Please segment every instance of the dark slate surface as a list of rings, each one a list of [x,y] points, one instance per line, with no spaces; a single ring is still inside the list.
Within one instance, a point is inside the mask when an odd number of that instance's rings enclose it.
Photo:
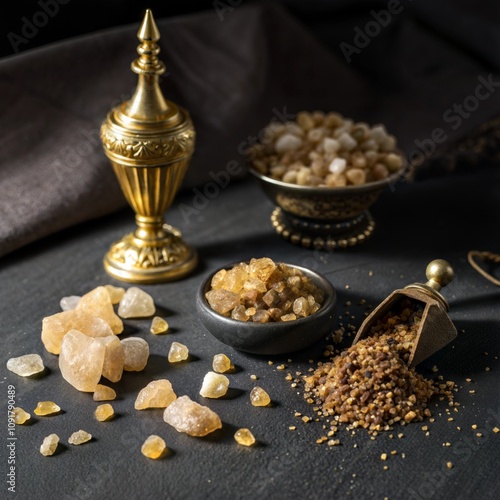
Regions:
[[[498,251],[500,174],[493,172],[433,180],[387,190],[372,211],[378,223],[373,237],[365,246],[334,254],[318,253],[292,246],[273,233],[269,220],[272,206],[252,181],[234,183],[186,220],[178,205],[194,207],[194,193],[183,194],[168,215],[168,221],[182,229],[186,239],[198,249],[202,263],[195,275],[176,283],[144,287],[154,297],[160,313],[168,319],[173,333],[157,337],[149,333],[149,320],[127,321],[124,336],[139,335],[150,343],[152,355],[144,373],[127,373],[115,386],[120,398],[113,403],[119,418],[102,424],[93,419],[95,404],[89,394],[80,393],[61,379],[56,357],[44,351],[40,338],[41,318],[58,311],[61,296],[83,293],[100,284],[120,284],[108,278],[100,262],[109,244],[133,227],[130,211],[82,225],[28,247],[0,261],[1,373],[2,498],[8,498],[6,444],[15,442],[15,478],[17,498],[218,498],[335,498],[349,495],[354,498],[424,499],[492,498],[498,489],[499,437],[491,428],[500,427],[499,374],[499,290],[475,273],[465,260],[468,249]],[[394,289],[423,279],[427,262],[437,257],[449,259],[456,271],[456,280],[445,290],[459,334],[458,339],[419,367],[420,372],[432,377],[431,367],[436,364],[445,378],[458,382],[460,409],[449,423],[445,401],[431,405],[437,421],[429,424],[429,436],[416,424],[394,430],[404,432],[405,437],[390,439],[388,432],[373,440],[364,432],[338,434],[343,445],[331,448],[314,443],[324,432],[321,421],[305,424],[293,415],[295,411],[312,416],[312,408],[285,379],[286,372],[307,371],[310,359],[321,360],[323,340],[305,352],[271,358],[241,354],[215,340],[202,326],[195,314],[194,299],[198,285],[209,272],[226,263],[261,255],[318,269],[330,279],[339,294],[338,314],[344,313],[347,299],[356,304],[362,298],[375,305]],[[220,413],[224,428],[201,440],[180,434],[162,421],[162,410],[137,412],[132,408],[136,393],[153,378],[170,378],[178,395],[186,394]],[[204,374],[210,369],[213,354],[227,352],[239,369],[230,377],[232,390],[229,399],[204,401],[198,393]],[[15,386],[15,404],[32,412],[38,400],[55,400],[64,410],[60,416],[33,419],[31,425],[15,427],[15,441],[8,441],[7,415],[8,386]],[[33,352],[41,353],[49,373],[37,380],[23,379],[5,369],[7,358]],[[163,436],[172,453],[160,461],[147,460],[139,451],[141,443],[151,432]],[[170,366],[165,357],[173,340],[185,343],[193,354],[191,362]],[[270,393],[274,403],[270,408],[253,408],[248,401],[249,390],[258,383]],[[57,455],[46,459],[37,452],[44,437],[54,431],[63,443]],[[249,449],[236,445],[232,436],[238,427],[251,427],[260,445]],[[70,433],[83,428],[94,435],[93,441],[77,448],[66,443]],[[382,463],[380,454],[397,450],[397,455]],[[350,307],[359,326],[363,309]],[[275,369],[282,362],[288,367],[284,372]],[[251,381],[250,374],[258,374],[258,382]],[[450,471],[445,466],[449,460],[455,465]]]

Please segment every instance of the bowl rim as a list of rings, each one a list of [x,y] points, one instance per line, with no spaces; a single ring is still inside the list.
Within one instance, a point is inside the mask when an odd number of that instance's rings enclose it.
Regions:
[[[317,195],[318,193],[325,194],[352,194],[379,189],[383,189],[385,186],[389,186],[395,183],[399,178],[403,178],[408,168],[406,162],[398,171],[393,173],[384,179],[378,181],[374,181],[358,185],[351,185],[340,187],[332,187],[306,186],[288,183],[270,177],[259,172],[249,165],[248,170],[254,177],[268,184],[275,186],[284,190],[294,191],[298,194],[313,194]]]
[[[335,306],[337,301],[337,293],[331,282],[322,274],[305,267],[285,262],[279,262],[273,261],[277,264],[281,263],[299,270],[303,272],[309,278],[313,277],[321,283],[321,287],[325,293],[325,297],[320,309],[311,315],[290,321],[270,321],[266,323],[262,323],[250,321],[241,321],[221,314],[211,308],[205,296],[213,276],[222,269],[230,269],[243,262],[248,263],[247,261],[239,261],[222,266],[212,272],[203,280],[198,289],[197,296],[197,304],[202,307],[212,316],[218,320],[241,327],[246,326],[249,328],[269,329],[284,328],[290,328],[294,325],[300,324],[304,324],[311,321]],[[318,286],[318,282],[314,283]]]

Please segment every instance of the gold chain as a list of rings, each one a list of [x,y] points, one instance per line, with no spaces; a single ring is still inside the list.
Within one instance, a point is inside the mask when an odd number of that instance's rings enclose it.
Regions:
[[[500,286],[500,280],[494,277],[479,266],[475,259],[476,258],[484,261],[488,261],[496,264],[500,264],[500,255],[492,252],[486,251],[482,251],[472,250],[468,252],[467,258],[470,264],[474,269],[491,282],[497,286]]]

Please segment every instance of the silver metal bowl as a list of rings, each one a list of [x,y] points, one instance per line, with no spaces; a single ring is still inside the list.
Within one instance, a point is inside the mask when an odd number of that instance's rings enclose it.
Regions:
[[[249,171],[258,181],[264,192],[277,206],[270,218],[278,234],[293,243],[309,248],[335,249],[356,245],[363,242],[372,234],[375,223],[368,209],[375,203],[384,188],[395,183],[404,174],[404,168],[382,180],[354,186],[336,187],[335,188],[303,186],[283,182],[261,174],[250,166]]]

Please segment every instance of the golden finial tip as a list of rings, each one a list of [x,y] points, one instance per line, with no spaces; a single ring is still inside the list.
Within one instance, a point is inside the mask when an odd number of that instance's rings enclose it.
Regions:
[[[160,35],[158,28],[156,24],[151,10],[147,9],[143,20],[140,28],[137,35],[139,40],[142,42],[148,41],[155,42],[159,41]]]
[[[426,269],[426,276],[428,280],[429,280],[427,284],[433,288],[438,290],[442,287],[446,286],[452,281],[454,277],[454,273],[453,269],[449,263],[445,260],[441,259],[436,259],[429,263]]]

